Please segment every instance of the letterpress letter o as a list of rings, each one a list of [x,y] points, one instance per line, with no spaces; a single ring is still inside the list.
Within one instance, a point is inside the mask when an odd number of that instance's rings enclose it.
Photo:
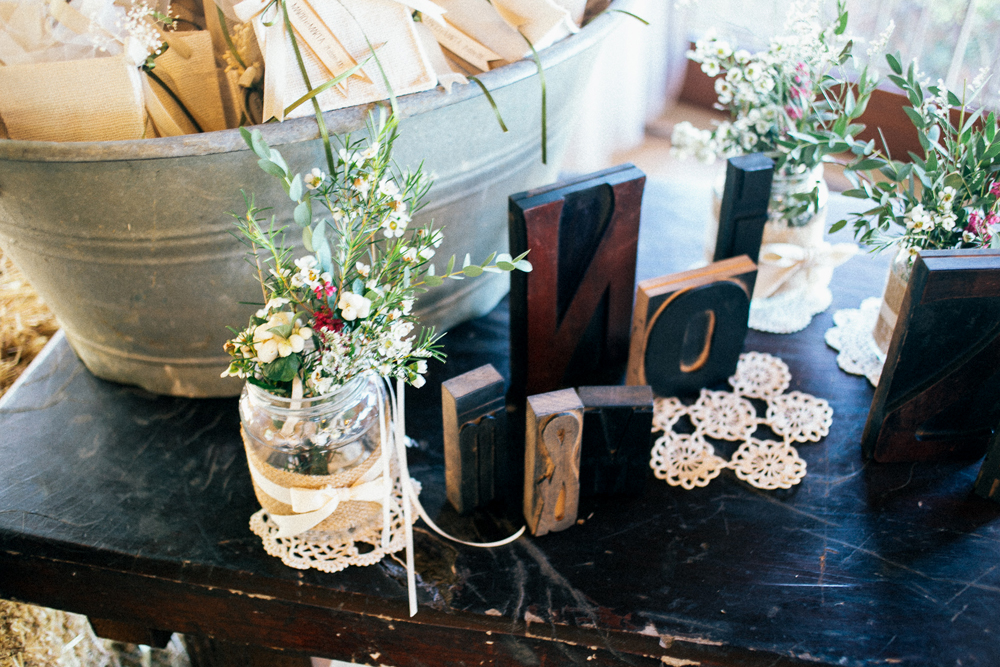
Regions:
[[[722,377],[732,373],[742,350],[747,328],[750,299],[743,285],[734,281],[720,281],[681,291],[661,305],[648,324],[644,356],[644,383],[651,386],[656,395],[671,396],[696,393],[700,388],[714,384]]]

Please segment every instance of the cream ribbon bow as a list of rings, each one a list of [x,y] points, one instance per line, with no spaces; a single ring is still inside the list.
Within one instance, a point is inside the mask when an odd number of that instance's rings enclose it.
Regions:
[[[296,487],[283,487],[266,478],[254,465],[249,458],[251,477],[262,491],[276,500],[292,507],[294,514],[284,515],[268,514],[279,528],[278,537],[292,537],[311,529],[333,514],[341,502],[354,501],[362,501],[382,503],[385,495],[385,485],[380,467],[375,465],[350,487],[326,487],[315,489]]]
[[[859,247],[851,243],[831,244],[824,241],[809,247],[786,243],[771,243],[761,246],[758,261],[758,273],[754,293],[756,298],[767,298],[772,296],[782,287],[791,282],[793,277],[800,276],[811,282],[816,272],[832,272],[833,268],[841,265],[857,253]]]

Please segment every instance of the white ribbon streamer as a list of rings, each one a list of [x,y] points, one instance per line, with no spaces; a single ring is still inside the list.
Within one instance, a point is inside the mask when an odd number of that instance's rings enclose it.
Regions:
[[[392,436],[400,466],[400,476],[402,483],[403,506],[407,555],[406,560],[409,607],[411,617],[417,613],[417,605],[415,579],[415,571],[413,561],[412,508],[416,509],[419,517],[437,534],[449,540],[466,546],[488,548],[506,545],[519,538],[525,531],[524,525],[514,534],[500,541],[485,543],[468,542],[452,536],[439,527],[428,515],[419,500],[408,471],[406,451],[404,382],[397,377],[397,388],[395,393],[388,378],[384,378],[388,392],[388,398],[394,419],[391,420]]]

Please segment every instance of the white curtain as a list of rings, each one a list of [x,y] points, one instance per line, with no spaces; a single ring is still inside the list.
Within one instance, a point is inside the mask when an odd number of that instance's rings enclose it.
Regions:
[[[678,8],[672,0],[634,0],[623,7],[648,21],[649,25],[622,14],[619,27],[605,40],[582,103],[575,132],[563,164],[563,171],[573,173],[586,173],[610,166],[614,151],[626,150],[642,143],[647,121],[660,115],[682,84],[687,37],[683,17],[685,10]]]

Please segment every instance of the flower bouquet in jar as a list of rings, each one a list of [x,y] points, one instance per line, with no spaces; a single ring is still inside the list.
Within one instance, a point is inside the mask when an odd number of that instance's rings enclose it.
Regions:
[[[947,89],[942,81],[932,84],[921,75],[914,62],[904,73],[898,54],[885,56],[892,74],[887,77],[903,91],[910,103],[904,110],[916,130],[924,155],[909,154],[909,163],[893,158],[887,148],[877,149],[875,141],[853,143],[856,156],[845,173],[855,186],[843,194],[867,202],[865,210],[851,213],[830,228],[834,232],[852,223],[856,238],[876,251],[896,249],[874,333],[875,342],[883,355],[887,350],[914,260],[921,250],[1000,247],[1000,137],[996,114],[983,108],[970,109],[986,83],[988,71],[984,69],[961,96]]]
[[[225,346],[233,360],[225,372],[247,380],[240,404],[242,433],[255,490],[263,509],[254,515],[250,527],[263,538],[265,549],[291,566],[336,571],[352,564],[367,565],[409,543],[412,507],[433,526],[419,507],[416,485],[406,472],[402,385],[422,386],[429,359],[444,359],[434,330],[421,330],[412,310],[416,297],[430,287],[491,272],[532,270],[526,258],[494,253],[478,264],[467,255],[460,265],[453,256],[439,274],[432,261],[444,235],[431,224],[417,227],[410,223],[431,183],[421,171],[400,173],[390,160],[397,133],[396,115],[369,121],[368,140],[344,139],[338,152],[327,161],[328,174],[317,167],[304,174],[292,172],[278,151],[267,146],[259,131],[243,131],[244,139],[257,155],[259,167],[282,181],[308,254],[295,259],[284,230],[267,219],[252,195],[245,194],[247,213],[235,216],[239,238],[250,247],[249,259],[262,288],[262,306]],[[412,580],[412,548],[408,560]]]
[[[735,48],[713,33],[697,41],[688,58],[701,64],[702,72],[716,79],[717,107],[730,115],[713,130],[698,130],[690,122],[677,123],[672,135],[673,152],[681,157],[695,156],[706,162],[742,154],[761,153],[774,160],[774,176],[750,323],[753,328],[787,334],[805,328],[814,314],[825,310],[832,299],[828,288],[833,268],[853,255],[851,244],[832,246],[823,242],[828,191],[823,176],[823,164],[851,148],[853,138],[865,127],[855,122],[863,113],[877,82],[864,67],[853,84],[835,74],[852,59],[853,43],[846,35],[848,12],[840,0],[833,18],[824,21],[817,2],[791,4],[784,32],[771,40],[768,49],[755,53]],[[720,182],[715,188],[714,209],[706,242],[706,256],[713,256],[722,189]]]

